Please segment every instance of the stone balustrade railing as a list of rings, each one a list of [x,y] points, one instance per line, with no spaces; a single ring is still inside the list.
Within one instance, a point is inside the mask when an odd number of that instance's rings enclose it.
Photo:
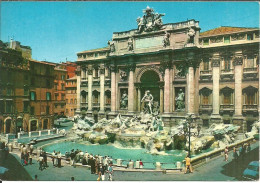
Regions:
[[[193,166],[199,165],[199,164],[208,162],[209,160],[214,158],[215,157],[222,155],[224,152],[225,148],[219,148],[221,149],[217,149],[201,155],[193,158],[191,158],[191,162]],[[228,146],[229,151],[232,151],[233,149],[233,147],[238,147],[245,143],[248,143],[253,141],[255,139],[252,137],[250,138],[248,138],[243,140],[239,142],[234,143],[229,145]],[[183,162],[185,165],[185,160]]]

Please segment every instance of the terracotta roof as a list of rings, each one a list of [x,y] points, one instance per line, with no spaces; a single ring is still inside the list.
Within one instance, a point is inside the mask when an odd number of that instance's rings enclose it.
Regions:
[[[109,49],[109,47],[103,47],[105,48],[100,48],[89,50],[83,51],[76,54],[87,53],[97,52],[104,51],[108,51]]]
[[[38,63],[43,64],[49,65],[56,66],[56,64],[51,62],[43,61],[39,61],[31,59],[29,61]]]
[[[201,38],[202,37],[205,37],[219,35],[228,34],[232,33],[243,32],[255,30],[259,30],[259,28],[254,28],[238,27],[234,27],[223,26],[213,29],[200,33]]]

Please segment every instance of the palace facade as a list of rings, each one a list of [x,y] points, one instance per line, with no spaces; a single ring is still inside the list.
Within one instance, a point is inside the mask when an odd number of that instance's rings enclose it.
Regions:
[[[191,112],[198,115],[196,122],[208,127],[211,123],[231,123],[241,125],[241,131],[249,131],[253,122],[259,119],[259,28],[221,27],[200,33],[199,21],[189,20],[183,22],[163,24],[162,20],[163,14],[154,13],[152,8],[147,7],[142,18],[137,18],[138,28],[133,30],[113,33],[112,40],[108,41],[108,47],[84,51],[77,53],[77,112],[86,111],[87,115],[97,120],[104,117],[113,118],[119,113],[126,116],[132,116],[143,111],[144,105],[143,98],[148,89],[153,97],[153,112],[159,112],[167,126],[172,126]]]

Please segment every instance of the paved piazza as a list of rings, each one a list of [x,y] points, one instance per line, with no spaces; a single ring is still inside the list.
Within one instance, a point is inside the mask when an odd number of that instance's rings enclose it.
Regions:
[[[0,68],[0,180],[27,181],[35,180],[46,181],[96,181],[102,179],[117,181],[232,181],[259,180],[260,83],[259,70],[259,2],[136,2],[132,1],[120,2],[87,2],[21,2],[5,1],[1,3]]]

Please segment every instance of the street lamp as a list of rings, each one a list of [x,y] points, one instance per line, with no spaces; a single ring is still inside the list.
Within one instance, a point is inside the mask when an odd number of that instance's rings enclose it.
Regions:
[[[189,140],[189,146],[188,153],[190,157],[191,155],[190,151],[191,143],[191,139],[190,141],[191,135],[195,135],[195,133],[193,132],[191,132],[191,128],[193,127],[195,118],[196,118],[194,114],[192,113],[193,114],[188,114],[188,116],[186,118],[186,122],[184,124],[184,131],[186,138],[188,134]]]

